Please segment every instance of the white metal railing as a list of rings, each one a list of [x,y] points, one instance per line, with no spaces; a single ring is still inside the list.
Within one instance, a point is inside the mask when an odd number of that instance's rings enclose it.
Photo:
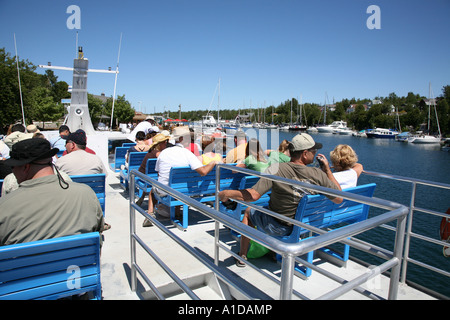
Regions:
[[[412,232],[413,219],[414,215],[414,211],[416,211],[440,217],[450,218],[450,215],[432,210],[418,207],[415,206],[416,194],[417,185],[422,185],[442,189],[450,190],[450,184],[412,178],[395,175],[381,173],[369,171],[365,171],[362,173],[372,176],[398,181],[407,182],[411,184],[411,191],[410,204],[408,208],[408,213],[407,226],[405,236],[405,246],[403,256],[403,262],[401,276],[401,281],[403,284],[406,280],[408,263],[412,263],[431,271],[438,273],[447,277],[450,277],[450,272],[434,267],[427,263],[410,258],[409,253],[411,238],[415,238],[426,242],[433,243],[437,245],[448,246],[449,242],[442,241],[423,235]],[[383,226],[386,228],[392,230],[392,228],[388,226]]]
[[[159,298],[163,298],[136,262],[136,244],[141,245],[180,286],[188,294],[196,300],[196,295],[170,270],[141,238],[136,234],[135,221],[135,211],[137,211],[168,235],[193,256],[197,258],[216,274],[220,279],[241,292],[245,296],[249,296],[235,283],[226,277],[217,263],[220,249],[225,250],[238,259],[238,256],[219,242],[219,225],[221,224],[261,244],[282,256],[281,274],[279,282],[280,288],[280,300],[292,299],[293,289],[295,260],[308,264],[297,256],[338,242],[345,243],[364,251],[372,251],[365,246],[348,238],[394,220],[397,220],[395,247],[392,253],[382,250],[380,256],[388,260],[372,271],[347,282],[334,276],[330,277],[343,285],[321,297],[325,299],[334,298],[354,289],[358,291],[361,284],[382,272],[391,269],[388,299],[397,299],[398,288],[406,222],[408,211],[407,207],[397,203],[381,199],[362,196],[269,175],[256,173],[251,170],[219,164],[216,171],[216,180],[220,178],[220,169],[231,170],[262,177],[308,188],[318,192],[348,199],[384,209],[389,211],[375,217],[328,232],[315,228],[292,219],[287,218],[269,210],[265,212],[278,218],[300,226],[319,234],[317,237],[312,237],[297,243],[285,243],[264,233],[243,224],[233,218],[184,195],[135,170],[130,171],[130,229],[131,251],[131,276],[132,290],[136,291],[138,273],[142,276]],[[147,182],[200,212],[215,221],[215,248],[214,259],[216,264],[212,263],[196,250],[157,220],[150,216],[141,208],[134,203],[135,177],[139,177]],[[218,197],[216,197],[216,208],[218,208]],[[249,202],[246,206],[252,206]],[[312,266],[317,270],[317,266]]]

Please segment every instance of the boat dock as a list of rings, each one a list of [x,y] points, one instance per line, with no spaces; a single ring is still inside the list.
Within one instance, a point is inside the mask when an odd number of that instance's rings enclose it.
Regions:
[[[184,231],[174,226],[167,217],[157,214],[157,225],[150,227],[142,227],[143,217],[138,210],[130,210],[129,193],[121,187],[117,173],[110,171],[107,177],[105,221],[111,225],[111,229],[104,232],[104,239],[101,256],[101,272],[103,300],[114,300],[195,299],[207,300],[250,299],[277,300],[286,296],[285,292],[293,292],[286,295],[291,299],[326,299],[330,298],[358,300],[365,299],[389,299],[390,295],[391,278],[377,271],[384,272],[384,266],[370,268],[351,260],[346,261],[346,266],[339,266],[319,256],[315,259],[312,267],[319,267],[321,271],[313,269],[312,274],[307,280],[294,275],[291,284],[285,281],[281,274],[292,271],[284,264],[274,261],[270,254],[258,259],[248,260],[256,269],[248,265],[244,268],[237,267],[232,253],[220,249],[217,266],[213,263],[216,257],[215,248],[215,231],[219,235],[222,246],[235,253],[239,251],[239,245],[225,226],[204,215],[193,206],[190,211],[188,229]],[[400,282],[394,296],[396,300],[427,300],[436,298],[404,283]],[[354,284],[353,279],[369,277],[368,282],[356,280],[355,289],[336,297],[331,292]],[[135,211],[135,228],[130,226],[130,211]],[[160,266],[165,266],[176,274],[173,280]],[[175,281],[179,279],[184,282],[180,285],[188,288],[185,293]],[[157,262],[149,256],[149,249],[157,258]],[[134,270],[138,270],[136,283],[134,279]],[[131,232],[136,233],[133,237],[137,241],[131,241]],[[136,255],[132,258],[133,252],[132,247],[136,247]],[[146,208],[148,201],[144,201],[141,208]],[[196,253],[201,257],[202,262],[195,258]],[[332,274],[333,280],[328,277],[327,273]],[[268,276],[263,275],[260,271],[266,272]],[[150,289],[153,285],[157,292]],[[233,284],[226,284],[230,279]],[[390,267],[395,263],[387,263]]]

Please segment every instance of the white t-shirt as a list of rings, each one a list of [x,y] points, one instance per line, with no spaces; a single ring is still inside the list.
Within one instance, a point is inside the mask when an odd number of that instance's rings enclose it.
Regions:
[[[157,126],[153,126],[149,121],[143,121],[139,123],[127,137],[127,139],[132,140],[130,141],[135,141],[136,136],[137,132],[142,131],[146,134],[150,131],[152,131],[159,132],[159,128]]]
[[[189,150],[179,145],[178,145],[164,149],[159,155],[155,165],[155,170],[159,173],[158,181],[163,184],[168,185],[169,177],[171,168],[174,167],[190,166],[193,171],[203,166],[199,159]]]
[[[352,187],[356,187],[357,183],[358,176],[356,171],[352,169],[348,169],[348,170],[338,172],[334,172],[333,174],[335,178],[340,185],[342,190],[343,189],[344,189]]]
[[[0,139],[0,158],[3,158],[8,159],[9,157],[10,152],[10,148],[2,141]]]

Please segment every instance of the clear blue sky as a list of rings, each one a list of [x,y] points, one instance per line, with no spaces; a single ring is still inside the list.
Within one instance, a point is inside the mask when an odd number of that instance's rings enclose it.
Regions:
[[[243,108],[276,105],[292,97],[308,102],[323,103],[327,94],[330,103],[345,98],[373,98],[394,92],[399,96],[405,96],[409,91],[428,96],[428,83],[432,84],[434,96],[440,95],[442,86],[450,85],[450,0],[413,1],[399,0],[321,0],[314,1],[286,0],[184,0],[132,1],[21,1],[0,1],[0,46],[15,56],[13,34],[16,34],[19,59],[27,59],[36,65],[51,61],[53,65],[72,66],[75,55],[76,30],[69,30],[65,24],[70,15],[65,11],[70,4],[78,5],[81,10],[81,29],[77,32],[90,68],[103,69],[116,67],[120,36],[123,32],[117,88],[117,94],[124,94],[134,107],[147,113],[160,112],[165,108],[176,112],[180,103],[183,110],[208,109],[217,110],[217,91],[213,99],[219,77],[221,82],[220,93],[220,108]],[[88,81],[89,93],[113,95],[114,75],[90,73]],[[381,29],[367,29],[366,22],[373,14],[365,12],[370,5],[379,5]],[[60,80],[72,83],[72,74],[67,71],[54,71]]]

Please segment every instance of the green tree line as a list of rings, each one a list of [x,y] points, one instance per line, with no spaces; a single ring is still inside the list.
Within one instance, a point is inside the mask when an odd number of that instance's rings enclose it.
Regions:
[[[412,131],[423,130],[428,121],[429,108],[426,102],[428,98],[409,92],[407,96],[401,97],[392,92],[386,97],[375,97],[380,103],[371,105],[371,99],[344,99],[334,104],[334,111],[327,108],[326,119],[324,115],[324,106],[312,103],[301,104],[294,98],[287,100],[275,106],[271,105],[265,108],[232,109],[228,108],[220,110],[220,119],[234,120],[237,115],[250,115],[249,120],[253,122],[263,122],[271,123],[273,114],[273,123],[280,124],[293,123],[300,122],[305,125],[312,126],[320,124],[329,124],[336,120],[343,120],[347,122],[348,126],[356,130],[360,130],[377,127],[382,128],[395,128],[404,131]],[[450,85],[442,87],[442,92],[436,99],[436,112],[432,105],[430,112],[430,133],[438,133],[436,114],[438,118],[441,134],[450,135]],[[203,115],[207,114],[206,110],[182,111],[181,117],[190,121],[201,120]],[[179,118],[178,112],[168,112],[170,118]],[[347,111],[352,104],[354,107],[352,112]],[[216,117],[216,112],[212,113]]]

